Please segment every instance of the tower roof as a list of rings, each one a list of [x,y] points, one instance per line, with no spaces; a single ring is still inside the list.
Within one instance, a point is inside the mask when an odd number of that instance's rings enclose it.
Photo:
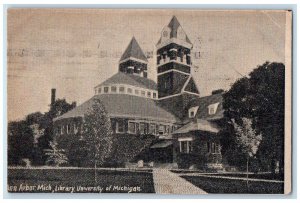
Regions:
[[[133,37],[130,42],[125,51],[121,57],[120,61],[122,61],[130,58],[130,57],[138,59],[143,61],[148,62],[148,61],[146,57],[138,43],[135,38],[136,37]]]
[[[170,39],[173,38],[177,38],[177,36],[178,28],[181,27],[181,26],[176,16],[173,16],[167,27],[171,28],[170,29]],[[187,35],[186,35],[185,39],[185,43],[186,42],[190,44],[191,44],[191,42]],[[161,43],[161,40],[163,39],[160,38],[157,44]]]

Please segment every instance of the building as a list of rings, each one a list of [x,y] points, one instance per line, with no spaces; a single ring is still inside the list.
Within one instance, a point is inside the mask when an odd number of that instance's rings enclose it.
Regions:
[[[83,116],[92,105],[95,98],[101,99],[110,117],[113,132],[116,138],[122,135],[124,140],[143,135],[154,135],[156,139],[143,146],[140,152],[125,161],[133,161],[136,156],[148,162],[161,163],[178,163],[178,167],[189,167],[193,165],[205,168],[215,168],[221,167],[222,157],[220,151],[220,143],[218,133],[220,129],[223,115],[222,106],[222,94],[220,93],[205,97],[200,97],[200,93],[191,73],[192,63],[191,55],[192,44],[175,16],[174,16],[168,25],[164,27],[157,45],[157,84],[152,80],[148,78],[147,71],[148,60],[135,38],[133,37],[121,58],[119,62],[119,72],[94,88],[95,94],[92,98],[70,111],[54,119],[54,131],[56,136],[68,136],[68,134],[80,134]],[[124,143],[123,148],[131,148]]]

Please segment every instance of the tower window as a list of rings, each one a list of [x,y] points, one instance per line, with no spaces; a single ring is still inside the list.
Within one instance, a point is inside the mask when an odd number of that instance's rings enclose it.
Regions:
[[[109,87],[104,87],[104,93],[108,93],[109,91]]]
[[[119,87],[119,92],[125,92],[125,88],[122,86],[123,87]]]
[[[111,88],[111,92],[116,92],[117,90],[116,86],[112,86]]]

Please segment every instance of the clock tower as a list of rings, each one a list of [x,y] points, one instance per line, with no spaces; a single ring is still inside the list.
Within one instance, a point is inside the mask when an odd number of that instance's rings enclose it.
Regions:
[[[188,101],[194,98],[198,98],[200,95],[197,87],[191,74],[192,61],[191,58],[191,50],[193,46],[191,42],[177,19],[174,15],[173,17],[168,25],[164,27],[161,33],[161,37],[158,42],[156,46],[157,50],[157,72],[158,94],[159,101],[166,107],[170,107],[178,117],[183,117],[177,114],[182,113],[185,109]],[[176,107],[172,106],[175,105]]]

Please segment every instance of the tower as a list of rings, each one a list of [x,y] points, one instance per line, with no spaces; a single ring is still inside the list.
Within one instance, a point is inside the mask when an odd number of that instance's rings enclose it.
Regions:
[[[119,62],[119,71],[122,72],[129,74],[139,75],[139,76],[147,78],[147,67],[148,61],[146,57],[135,38],[136,37],[133,37],[130,42],[122,56]]]
[[[195,97],[199,97],[199,92],[191,74],[192,61],[191,60],[191,50],[193,46],[176,17],[174,15],[173,17],[168,25],[164,27],[161,33],[161,37],[156,45],[157,49],[157,73],[158,93],[158,97],[161,103],[172,111],[180,117],[184,117],[177,114],[182,114],[189,100]]]

